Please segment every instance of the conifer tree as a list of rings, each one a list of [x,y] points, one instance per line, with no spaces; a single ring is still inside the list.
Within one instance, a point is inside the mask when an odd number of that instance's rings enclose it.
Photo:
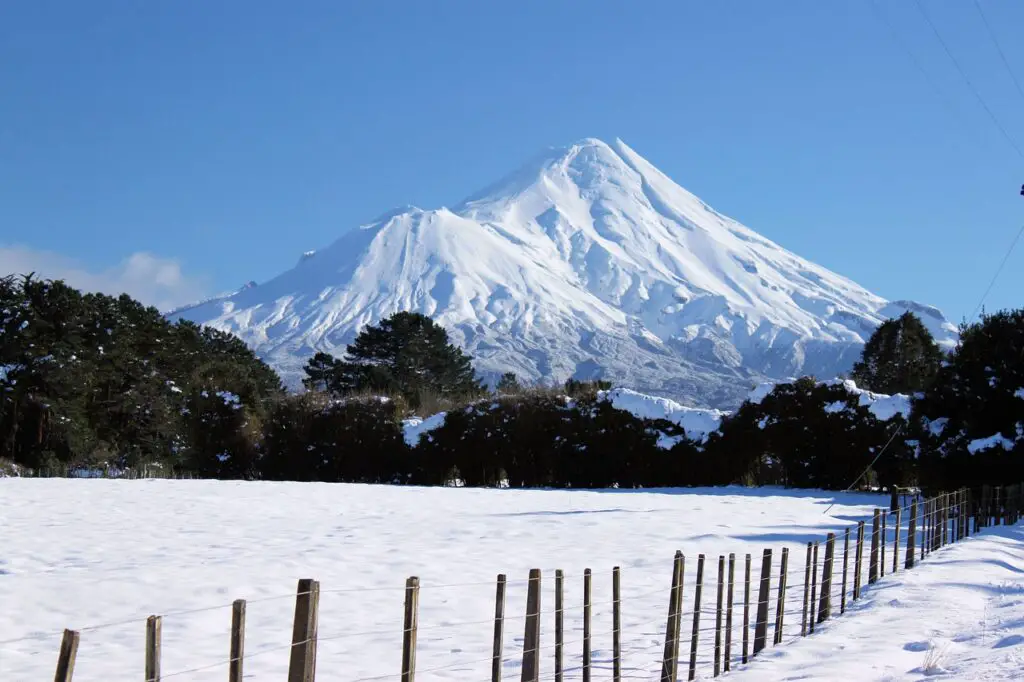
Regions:
[[[855,364],[851,376],[858,386],[880,393],[889,394],[901,393],[912,394],[924,390],[936,375],[943,358],[943,353],[928,330],[915,314],[907,312],[898,318],[887,320],[874,332],[864,348],[860,361]]]

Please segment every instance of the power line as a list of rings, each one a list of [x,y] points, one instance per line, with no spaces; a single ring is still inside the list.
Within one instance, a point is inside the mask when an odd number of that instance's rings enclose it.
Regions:
[[[915,4],[921,14],[940,43],[943,49],[956,68],[975,97],[985,110],[1003,136],[1022,159],[1024,159],[1024,152],[1013,139],[988,105],[963,68],[951,51],[935,25],[919,0],[915,0]]]
[[[1024,235],[1024,225],[1022,225],[1011,243],[994,275],[971,316],[972,321],[977,316],[983,305],[986,298],[991,291],[1022,235]]]
[[[1011,66],[981,6],[979,0],[974,0],[974,4],[998,53],[1020,96],[1024,100],[1024,89]]]

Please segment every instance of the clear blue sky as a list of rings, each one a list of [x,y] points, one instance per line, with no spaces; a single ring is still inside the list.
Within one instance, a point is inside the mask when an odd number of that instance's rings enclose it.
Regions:
[[[911,298],[940,306],[953,321],[970,314],[1024,217],[1024,165],[963,82],[912,0],[882,1],[882,10],[938,88],[925,77],[865,0],[841,2],[520,0],[516,2],[307,0],[296,2],[177,0],[171,2],[38,0],[0,6],[0,266],[67,272],[93,286],[124,286],[145,297],[172,300],[266,279],[293,265],[302,251],[329,244],[345,227],[370,220],[395,205],[447,206],[504,175],[544,148],[586,137],[621,138],[682,185],[777,242],[890,298]],[[971,1],[921,0],[940,32],[1009,134],[1024,148],[1024,97],[1015,88]],[[1024,1],[980,0],[1014,71],[1024,81]],[[1024,248],[1022,243],[988,298],[989,309],[1024,305]]]

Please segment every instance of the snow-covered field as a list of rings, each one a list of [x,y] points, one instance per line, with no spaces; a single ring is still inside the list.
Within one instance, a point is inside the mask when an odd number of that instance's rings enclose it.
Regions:
[[[287,668],[296,579],[309,576],[321,582],[317,679],[328,682],[396,677],[400,666],[403,588],[407,576],[421,578],[418,680],[489,680],[495,574],[509,574],[504,672],[509,680],[518,675],[528,570],[544,569],[541,679],[553,673],[553,572],[566,570],[566,679],[578,679],[582,632],[582,573],[594,569],[594,661],[598,680],[610,676],[612,566],[621,565],[624,675],[634,679],[658,679],[674,550],[686,553],[684,640],[689,640],[697,553],[707,553],[702,630],[712,628],[718,555],[736,552],[738,585],[742,581],[744,553],[753,554],[755,582],[762,548],[774,548],[776,573],[780,547],[790,547],[790,575],[802,574],[803,544],[864,518],[888,500],[871,495],[730,488],[671,491],[529,491],[385,487],[331,484],[1,479],[0,488],[0,680],[35,680],[52,675],[63,627],[82,630],[76,681],[137,679],[142,670],[145,616],[163,614],[163,678],[205,681],[226,678],[230,605],[235,598],[247,598],[246,675],[258,680],[283,679]],[[926,640],[955,640],[946,668],[964,652],[982,669],[1022,650],[1024,552],[1019,533],[992,528],[985,537],[934,554],[921,569],[875,586],[855,608],[872,612],[835,620],[812,638],[774,648],[747,673],[738,670],[742,608],[734,617],[734,673],[746,679],[838,679],[890,680],[919,678]],[[701,633],[700,675],[710,677],[713,634]],[[787,615],[786,640],[800,631],[799,615]],[[786,611],[792,612],[801,596],[794,592]],[[823,667],[809,669],[809,661],[824,658]]]

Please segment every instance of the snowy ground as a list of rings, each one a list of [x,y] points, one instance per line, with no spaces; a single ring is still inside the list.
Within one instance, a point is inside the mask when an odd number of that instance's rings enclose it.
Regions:
[[[518,676],[528,569],[544,568],[541,677],[549,680],[553,671],[553,569],[566,571],[566,679],[579,680],[583,568],[594,569],[594,656],[597,680],[610,677],[611,567],[622,566],[624,675],[634,679],[658,679],[674,550],[686,553],[684,640],[689,640],[697,553],[707,554],[699,668],[702,677],[710,677],[718,554],[736,552],[739,583],[745,553],[753,554],[755,581],[762,548],[779,549],[790,546],[790,575],[802,574],[803,544],[868,517],[872,508],[888,502],[880,496],[731,488],[643,492],[527,491],[383,487],[328,484],[2,479],[0,487],[0,680],[42,679],[53,674],[62,627],[82,630],[75,681],[137,679],[142,671],[145,616],[163,614],[163,678],[205,681],[226,678],[231,600],[247,598],[246,676],[257,680],[285,678],[296,579],[309,576],[322,582],[317,680],[353,682],[383,676],[394,679],[400,666],[403,588],[406,576],[421,577],[418,680],[489,680],[494,575],[504,571],[509,577],[505,647],[505,678]],[[801,623],[792,613],[800,595],[787,597],[786,643],[769,651],[749,672],[732,671],[743,679],[835,679],[853,680],[920,679],[928,641],[953,640],[942,664],[949,669],[993,670],[1021,650],[1024,610],[1022,537],[1006,529],[990,529],[983,538],[933,554],[922,568],[877,585],[853,609],[871,612],[842,617],[809,639],[790,644]],[[740,653],[740,608],[735,612],[734,658]],[[953,679],[1012,679],[1006,676],[949,677]]]
[[[891,682],[930,679],[955,680],[1018,680],[1024,678],[1024,526],[986,528],[982,534],[946,548],[930,556],[912,571],[902,572],[866,589],[862,598],[845,615],[821,626],[815,635],[770,650],[732,678],[743,682],[759,680],[814,682],[830,680]]]

